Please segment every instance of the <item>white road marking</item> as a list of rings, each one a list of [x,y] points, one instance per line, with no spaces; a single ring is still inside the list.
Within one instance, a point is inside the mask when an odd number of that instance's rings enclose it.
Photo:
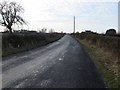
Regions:
[[[59,58],[60,61],[64,59],[60,58]]]

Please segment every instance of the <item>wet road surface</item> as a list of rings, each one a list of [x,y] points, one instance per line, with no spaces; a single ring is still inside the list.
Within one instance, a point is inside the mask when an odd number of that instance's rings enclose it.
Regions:
[[[3,88],[101,88],[105,87],[101,78],[101,77],[93,63],[90,59],[89,57],[80,44],[74,39],[70,36],[69,35],[65,35],[64,37],[57,41],[42,47],[35,49],[22,53],[3,58],[2,67],[2,84]]]

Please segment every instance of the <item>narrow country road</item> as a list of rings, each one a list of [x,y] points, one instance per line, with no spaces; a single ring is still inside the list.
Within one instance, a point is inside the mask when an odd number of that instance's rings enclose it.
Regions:
[[[69,35],[65,35],[64,37],[57,41],[42,47],[25,52],[18,54],[13,55],[8,57],[3,58],[2,67],[2,87],[5,88],[103,88],[105,87],[101,78],[101,77],[93,63],[90,59],[88,55],[84,50],[80,44],[74,39]]]

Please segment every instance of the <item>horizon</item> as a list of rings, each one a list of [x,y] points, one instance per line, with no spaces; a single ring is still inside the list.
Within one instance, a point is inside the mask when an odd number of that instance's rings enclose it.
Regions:
[[[76,32],[82,32],[86,30],[90,30],[94,32],[100,33],[104,33],[109,29],[115,29],[117,32],[118,34],[118,0],[106,0],[102,1],[100,0],[96,0],[96,2],[94,2],[95,0],[88,1],[84,2],[83,0],[58,0],[60,1],[52,0],[36,0],[36,2],[34,2],[34,0],[27,1],[29,0],[16,0],[16,2],[20,4],[25,10],[23,14],[20,15],[29,23],[27,25],[19,26],[14,26],[13,25],[14,29],[19,29],[34,30],[38,31],[42,29],[42,28],[53,29],[56,31],[54,32],[61,32],[72,33],[73,31],[73,18],[75,15],[76,19]],[[0,29],[2,32],[5,28],[1,26],[0,25]],[[12,1],[14,0],[9,0]],[[33,6],[34,4],[34,8]]]

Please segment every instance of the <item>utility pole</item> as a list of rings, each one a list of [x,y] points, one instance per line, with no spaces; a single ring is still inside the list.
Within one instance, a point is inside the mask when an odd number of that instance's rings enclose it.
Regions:
[[[74,29],[73,33],[75,33],[75,15],[74,18],[74,24],[73,29]]]

